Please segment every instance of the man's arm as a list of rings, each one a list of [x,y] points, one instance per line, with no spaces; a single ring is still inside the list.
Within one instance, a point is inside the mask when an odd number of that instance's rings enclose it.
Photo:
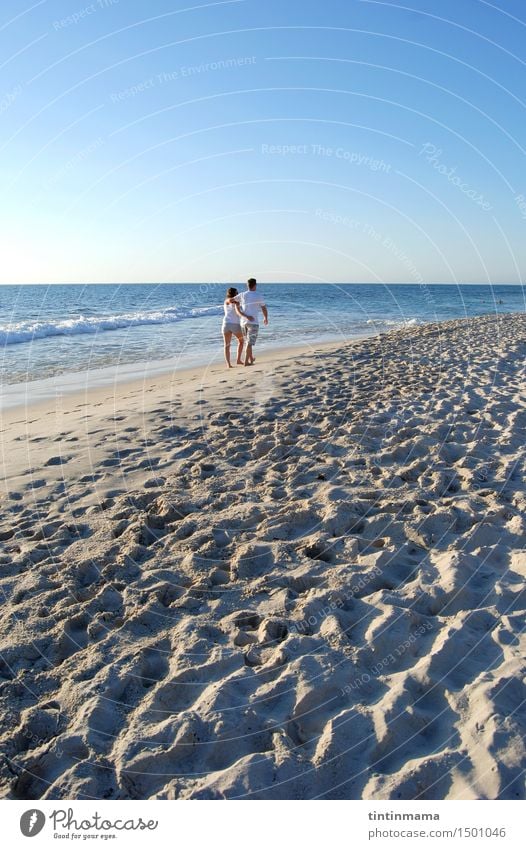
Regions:
[[[261,308],[264,318],[264,324],[267,325],[268,325],[268,311],[266,305],[262,304],[261,303]]]

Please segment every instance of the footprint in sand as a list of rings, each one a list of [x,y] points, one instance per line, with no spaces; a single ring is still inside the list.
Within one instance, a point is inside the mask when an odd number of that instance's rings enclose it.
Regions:
[[[55,456],[48,459],[44,465],[47,466],[54,466],[63,465],[67,463],[72,459],[71,455],[66,455],[62,456]]]
[[[47,481],[44,479],[34,479],[24,486],[25,490],[32,490],[41,488],[47,485]]]

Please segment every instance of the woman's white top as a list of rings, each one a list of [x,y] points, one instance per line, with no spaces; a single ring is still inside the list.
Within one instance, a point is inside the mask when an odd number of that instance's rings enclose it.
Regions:
[[[225,301],[224,306],[224,322],[240,325],[240,316],[236,313],[234,304],[227,304]]]

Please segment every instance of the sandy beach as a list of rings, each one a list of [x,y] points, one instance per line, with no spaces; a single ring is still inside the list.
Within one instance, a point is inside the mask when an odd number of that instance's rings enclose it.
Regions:
[[[259,354],[254,368],[227,370],[216,365],[88,391],[11,409],[2,414],[0,697],[1,725],[0,793],[8,799],[525,799],[525,493],[524,481],[526,316],[491,315],[413,327],[343,345]]]

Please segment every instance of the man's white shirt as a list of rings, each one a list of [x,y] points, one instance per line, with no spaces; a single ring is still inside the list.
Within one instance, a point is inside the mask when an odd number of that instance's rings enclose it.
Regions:
[[[262,306],[266,306],[264,298],[256,289],[255,291],[247,290],[236,296],[242,311],[251,316],[252,316],[252,323],[259,323],[259,311]],[[246,318],[242,317],[241,322],[243,325],[249,323]]]

